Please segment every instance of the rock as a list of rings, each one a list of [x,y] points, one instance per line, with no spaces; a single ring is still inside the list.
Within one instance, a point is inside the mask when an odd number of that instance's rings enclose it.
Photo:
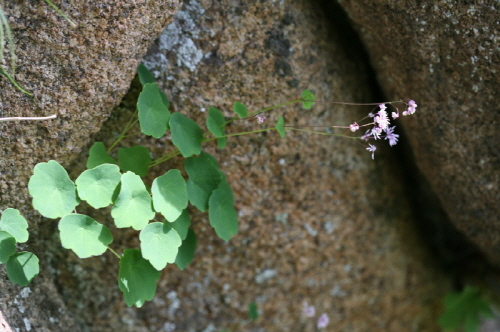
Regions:
[[[496,98],[500,81],[498,75],[499,52],[498,3],[461,1],[452,3],[444,1],[416,4],[410,1],[400,1],[382,4],[370,1],[339,1],[357,28],[365,44],[379,81],[389,99],[411,98],[417,101],[419,115],[403,122],[414,152],[416,163],[430,183],[452,223],[482,250],[492,264],[500,265],[500,191],[500,156],[498,144],[500,136],[496,126],[500,120]]]

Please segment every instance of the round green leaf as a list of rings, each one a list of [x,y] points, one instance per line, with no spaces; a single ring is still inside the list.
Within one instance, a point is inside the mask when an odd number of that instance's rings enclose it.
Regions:
[[[191,222],[189,214],[187,210],[184,210],[180,216],[173,222],[172,221],[171,225],[177,232],[183,241],[184,240],[185,240]]]
[[[188,198],[187,194],[186,183],[179,170],[177,169],[172,169],[163,175],[156,178],[153,182],[151,190],[154,207],[156,211],[161,213],[168,221],[173,222],[179,217],[188,204]]]
[[[226,137],[222,137],[225,135],[224,131],[225,127],[225,121],[224,117],[222,113],[218,108],[210,107],[208,111],[209,115],[207,119],[207,127],[212,134],[216,137],[221,137],[221,138],[217,139],[218,148],[223,149],[226,145],[227,141]]]
[[[243,118],[247,117],[248,113],[246,106],[238,102],[235,102],[233,105],[233,111],[238,114],[239,118]]]
[[[137,106],[139,113],[139,119],[141,130],[145,135],[153,136],[155,138],[159,138],[163,136],[167,130],[170,114],[167,107],[164,103],[158,87],[155,83],[148,83],[143,86],[143,89],[138,98]]]
[[[282,138],[286,136],[286,134],[284,126],[284,120],[283,116],[280,116],[278,119],[277,126],[276,124],[276,129],[279,133]]]
[[[14,283],[20,286],[25,286],[29,284],[33,278],[37,276],[39,272],[39,260],[37,256],[32,253],[28,252],[22,252],[14,254],[10,257],[6,265],[7,274],[10,280]]]
[[[117,162],[108,154],[104,145],[102,142],[95,142],[92,146],[89,151],[89,157],[86,165],[88,169],[95,168],[95,167],[105,163],[112,164],[117,164]]]
[[[156,291],[156,283],[160,276],[160,272],[155,269],[148,260],[144,259],[141,254],[141,251],[136,249],[125,249],[123,255],[120,260],[119,279],[119,289],[123,292],[127,305],[130,306],[134,305],[140,307],[147,301],[152,300]]]
[[[313,105],[316,98],[315,94],[310,91],[310,90],[307,89],[302,92],[303,106],[306,109],[311,109]]]
[[[149,151],[145,146],[137,145],[129,148],[120,148],[118,151],[118,156],[120,167],[123,172],[131,171],[135,173],[140,176],[146,176],[148,171],[151,159]]]
[[[149,224],[140,232],[140,236],[142,256],[146,259],[148,259],[154,268],[161,270],[169,263],[174,263],[176,258],[179,246],[181,246],[182,241],[178,233],[167,223],[154,222]]]
[[[55,219],[72,212],[78,204],[79,200],[76,193],[76,186],[70,179],[65,169],[60,164],[53,160],[48,161],[50,162],[37,164],[34,169],[34,175],[30,178],[28,186],[29,192],[33,199],[33,206],[39,213],[45,217]]]
[[[121,176],[118,165],[104,164],[91,169],[84,171],[77,179],[75,182],[77,187],[78,194],[81,199],[85,200],[93,207],[97,209],[111,205],[113,194],[115,190],[120,182]]]
[[[155,213],[152,208],[152,200],[145,186],[140,177],[132,172],[127,172],[121,176],[121,187],[120,192],[117,197],[113,208],[111,214],[114,219],[117,228],[132,227],[136,230],[140,230],[145,227],[152,218],[154,218]]]
[[[137,71],[139,78],[140,81],[142,85],[146,85],[148,83],[155,83],[155,81],[154,77],[147,67],[142,63],[141,63],[138,68]]]
[[[16,241],[14,237],[9,233],[5,231],[0,231],[0,263],[4,264],[8,261],[9,257],[10,257],[15,253],[16,249]]]
[[[193,261],[196,248],[197,244],[197,239],[195,234],[193,230],[189,227],[186,238],[183,240],[182,244],[179,249],[175,262],[178,267],[182,270]]]
[[[100,255],[106,251],[108,246],[113,240],[111,233],[107,227],[99,223],[93,219],[85,215],[77,214],[70,214],[63,217],[60,221],[58,227],[59,228],[61,241],[64,248],[73,250],[79,258],[86,258]]]
[[[14,237],[16,242],[23,243],[27,241],[29,237],[29,234],[27,230],[28,224],[26,220],[20,213],[17,209],[8,208],[4,211],[0,220],[0,229],[9,233]]]
[[[228,241],[231,237],[237,233],[238,229],[237,213],[234,207],[234,199],[232,191],[229,185],[226,181],[222,181],[218,188],[214,190],[209,200],[209,218],[211,226],[215,229],[217,235],[222,239]]]
[[[179,150],[185,158],[195,155],[199,155],[201,151],[201,145],[203,138],[203,132],[197,123],[178,112],[174,112],[171,116],[170,121],[170,126],[172,134],[172,142]]]
[[[214,190],[219,186],[222,176],[216,161],[214,157],[206,153],[202,153],[197,157],[190,157],[185,160],[184,166],[189,178],[187,182],[187,189],[189,200],[192,204],[196,206],[200,211],[204,212],[208,207],[209,198]]]

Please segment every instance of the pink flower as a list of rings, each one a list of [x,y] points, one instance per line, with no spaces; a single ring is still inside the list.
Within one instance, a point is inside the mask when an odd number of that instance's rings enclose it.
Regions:
[[[376,146],[375,146],[371,144],[368,145],[370,146],[365,149],[371,152],[372,152],[372,159],[374,159],[374,153],[376,150]]]
[[[393,119],[395,119],[399,117],[399,113],[397,112],[392,112],[392,114],[391,114]]]
[[[383,130],[384,129],[389,125],[389,121],[390,121],[385,110],[380,110],[376,115],[374,119],[374,122],[378,124],[378,127]]]
[[[380,139],[380,134],[382,133],[382,129],[379,127],[374,127],[371,131],[371,135],[373,135],[373,137],[375,140]]]
[[[361,139],[366,141],[369,140],[372,133],[372,131],[373,130],[369,129],[365,132],[365,134],[361,136]]]
[[[319,318],[317,324],[317,328],[322,329],[320,328],[325,328],[328,324],[329,323],[329,319],[325,312]]]
[[[385,104],[380,104],[379,106],[381,111],[384,111],[387,107],[386,108]]]
[[[399,135],[394,133],[393,132],[395,128],[395,126],[391,127],[389,127],[384,130],[386,134],[385,139],[387,140],[388,138],[389,142],[390,146],[391,146],[395,145],[398,141]]]
[[[415,113],[416,111],[416,107],[418,106],[415,102],[414,100],[409,100],[408,105],[408,106],[407,110],[403,112],[403,114],[404,116],[409,115],[411,115]]]
[[[315,313],[315,307],[311,305],[310,307],[307,302],[308,301],[304,301],[303,304],[303,314],[307,317],[314,317]]]
[[[263,122],[266,120],[266,116],[262,115],[257,115],[257,120],[259,124],[265,123]]]
[[[359,129],[359,125],[355,122],[354,123],[350,125],[350,130],[353,132],[357,131]]]

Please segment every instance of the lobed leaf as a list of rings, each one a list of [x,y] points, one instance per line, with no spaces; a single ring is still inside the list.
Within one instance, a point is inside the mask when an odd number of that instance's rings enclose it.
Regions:
[[[29,284],[33,278],[37,276],[39,272],[39,260],[37,256],[30,252],[20,252],[10,256],[10,257],[6,265],[6,269],[8,277],[12,282],[18,285],[23,287]]]
[[[148,260],[144,259],[141,254],[141,251],[136,249],[125,249],[120,261],[119,278],[119,289],[123,292],[126,302],[129,307],[133,305],[140,307],[147,301],[152,300],[156,291],[156,283],[160,276],[160,272],[155,269]]]
[[[146,176],[148,171],[151,160],[149,151],[145,146],[137,145],[129,148],[120,148],[118,151],[118,157],[120,168],[123,172],[131,171],[140,176]]]
[[[28,185],[29,192],[33,199],[33,206],[42,216],[53,219],[61,217],[71,212],[80,203],[76,193],[76,186],[70,179],[65,169],[60,164],[53,160],[46,163],[40,163],[35,166],[33,175],[30,179]]]
[[[203,132],[197,123],[178,112],[174,112],[170,119],[170,126],[172,134],[172,142],[179,150],[184,158],[190,157],[193,155],[199,155],[201,151],[201,145],[203,138]]]
[[[16,252],[16,239],[9,233],[5,231],[0,231],[0,263],[3,264],[7,263],[7,262],[12,255]]]
[[[284,120],[283,116],[280,116],[278,119],[277,126],[276,124],[276,129],[282,138],[286,136],[286,132],[284,126]]]
[[[246,107],[246,106],[238,102],[235,102],[233,105],[233,111],[238,114],[238,115],[240,118],[244,118],[248,116],[248,111]]]
[[[161,213],[168,221],[173,222],[179,217],[188,204],[188,198],[185,180],[178,169],[172,169],[163,175],[156,178],[153,182],[151,190],[154,208],[156,211]]]
[[[91,169],[84,171],[75,181],[77,188],[78,194],[81,199],[85,200],[93,207],[97,209],[110,205],[113,200],[113,195],[120,182],[121,176],[118,165],[103,164]]]
[[[233,193],[229,185],[226,181],[221,181],[220,185],[213,192],[209,200],[209,220],[211,225],[215,230],[217,235],[222,239],[228,241],[231,237],[237,233],[238,229],[237,213],[234,207],[234,200]]]
[[[111,233],[107,227],[99,223],[90,217],[79,214],[70,214],[65,216],[59,221],[58,228],[60,232],[60,239],[64,248],[73,250],[79,258],[86,258],[100,255],[106,251],[108,246],[113,240]]]
[[[91,169],[103,164],[107,163],[110,164],[117,164],[116,160],[110,156],[109,156],[103,143],[101,142],[95,142],[92,146],[89,151],[89,157],[87,161],[86,168]]]
[[[121,176],[121,188],[111,212],[113,218],[117,228],[132,227],[136,230],[140,230],[145,227],[152,218],[154,218],[155,213],[152,208],[152,200],[144,184],[138,175],[131,172],[127,172]]]
[[[302,92],[303,106],[306,109],[311,109],[313,105],[316,98],[315,94],[308,89],[307,89]]]
[[[170,114],[156,83],[146,83],[143,87],[143,89],[139,96],[137,104],[140,126],[142,132],[146,135],[152,136],[155,138],[159,138],[164,135],[168,128]]]
[[[20,213],[18,209],[7,208],[3,213],[0,219],[0,230],[7,232],[14,237],[17,243],[23,243],[27,241],[29,237],[29,234],[27,230],[28,224],[26,220]]]
[[[197,239],[195,234],[193,230],[189,227],[186,238],[183,240],[182,244],[179,248],[177,256],[175,262],[179,269],[182,270],[186,268],[193,260],[197,244]]]
[[[149,261],[154,268],[160,271],[169,263],[174,263],[178,252],[178,248],[182,245],[182,241],[176,230],[171,227],[169,223],[154,222],[149,224],[140,232],[140,236],[142,256]]]
[[[223,149],[226,145],[227,141],[227,137],[223,137],[225,134],[225,121],[224,117],[222,113],[218,108],[210,107],[208,111],[209,115],[207,119],[207,127],[212,134],[216,137],[222,137],[222,138],[217,139],[218,148]]]
[[[172,228],[174,228],[177,232],[183,241],[186,238],[191,221],[190,218],[189,214],[187,210],[183,210],[181,215],[173,222],[171,224]]]
[[[143,86],[149,83],[155,83],[155,81],[154,77],[148,68],[142,63],[138,66],[137,72],[139,77],[139,79],[140,81]]]
[[[208,207],[209,199],[213,192],[219,185],[222,179],[222,176],[216,161],[214,157],[206,153],[202,153],[197,157],[190,157],[185,160],[184,167],[189,177],[187,184],[187,190],[189,201],[201,211],[204,212]]]

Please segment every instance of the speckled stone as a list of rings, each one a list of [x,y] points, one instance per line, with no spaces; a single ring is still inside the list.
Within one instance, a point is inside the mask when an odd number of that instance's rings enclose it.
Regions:
[[[59,1],[55,2],[78,26],[73,27],[43,1],[2,1],[2,6],[13,32],[17,59],[16,80],[36,97],[34,102],[14,88],[4,77],[0,76],[0,117],[57,115],[57,119],[40,122],[0,122],[0,209],[11,207],[20,209],[27,218],[31,227],[29,247],[21,247],[34,251],[41,259],[41,274],[31,285],[22,289],[9,282],[6,277],[4,267],[0,267],[0,310],[5,321],[0,320],[0,330],[7,330],[6,324],[19,331],[79,331],[83,327],[76,323],[79,319],[69,312],[58,290],[57,279],[64,274],[64,270],[57,270],[47,264],[55,246],[60,247],[59,239],[50,237],[56,234],[54,228],[39,229],[41,218],[33,214],[27,205],[31,200],[27,193],[28,180],[36,163],[53,159],[67,166],[78,154],[120,101],[128,89],[137,67],[147,48],[169,22],[178,8],[179,0],[149,1],[145,0],[123,1],[108,0],[92,1]],[[11,60],[8,56],[1,65],[6,69]],[[43,224],[55,227],[56,223],[44,220]],[[30,296],[22,296],[28,289]]]
[[[497,1],[434,1],[430,2],[398,1],[381,2],[344,0],[339,2],[346,10],[362,36],[381,85],[390,98],[413,98],[418,104],[418,115],[404,122],[418,165],[430,182],[453,224],[485,252],[490,261],[500,266],[500,136],[498,128],[500,117],[498,110],[500,58],[499,48],[500,36],[500,23],[498,16],[500,5]]]

